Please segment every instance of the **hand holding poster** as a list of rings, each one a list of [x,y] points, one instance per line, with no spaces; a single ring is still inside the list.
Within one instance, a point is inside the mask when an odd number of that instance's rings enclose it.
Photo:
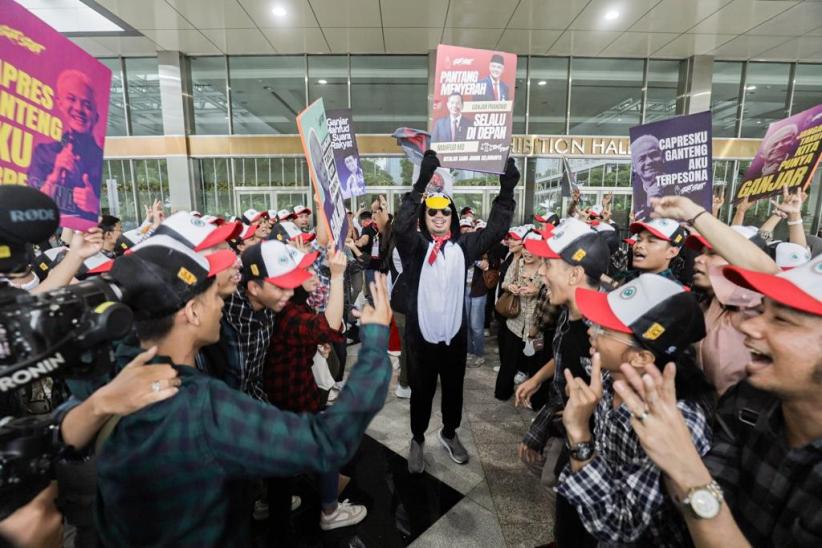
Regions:
[[[770,124],[757,153],[738,187],[734,202],[748,198],[751,202],[778,193],[786,186],[792,191],[799,188],[807,190],[822,152],[822,104],[785,119]]]
[[[512,139],[513,109],[517,58],[515,54],[443,45],[438,45],[437,54],[433,108],[431,148],[437,152],[442,166],[483,172],[503,174]]]
[[[333,146],[322,97],[310,105],[298,115],[296,119],[318,206],[321,221],[325,223],[329,236],[334,242],[337,250],[344,250],[349,224],[343,199],[340,182],[336,166]]]
[[[362,195],[366,193],[366,189],[363,170],[360,165],[359,157],[355,133],[352,126],[352,114],[350,109],[339,109],[327,112],[328,128],[331,136],[336,168],[341,185],[341,192],[344,199]]]
[[[54,199],[61,212],[61,226],[84,230],[96,225],[99,213],[104,146],[111,77],[111,71],[76,45],[12,0],[0,0],[0,103],[3,107],[0,111],[0,181],[4,184],[27,184],[39,189]]]
[[[636,221],[648,218],[652,209],[650,203],[651,198],[673,195],[684,195],[711,212],[712,204],[712,132],[710,111],[661,121],[630,128],[632,168],[633,204]]]

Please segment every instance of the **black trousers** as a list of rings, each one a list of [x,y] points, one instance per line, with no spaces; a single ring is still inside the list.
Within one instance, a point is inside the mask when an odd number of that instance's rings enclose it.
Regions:
[[[414,352],[410,355],[409,370],[409,381],[412,392],[410,402],[411,428],[414,439],[422,443],[430,421],[433,399],[437,389],[438,377],[442,386],[441,409],[443,420],[443,432],[446,437],[452,437],[461,423],[463,398],[463,385],[466,365],[467,345],[465,334],[465,324],[449,346],[444,343],[432,344],[424,340],[419,333],[412,333],[413,329],[407,329],[410,345],[414,345]]]
[[[495,388],[495,398],[504,401],[508,400],[514,393],[514,379],[518,371],[525,373],[532,377],[545,363],[547,354],[545,350],[538,351],[532,356],[526,356],[523,352],[525,344],[521,338],[509,330],[503,321],[500,325],[498,332],[498,343],[500,355],[500,369],[497,376]]]

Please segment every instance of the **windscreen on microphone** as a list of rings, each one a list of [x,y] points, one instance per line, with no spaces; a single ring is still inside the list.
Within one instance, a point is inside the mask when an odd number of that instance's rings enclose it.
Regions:
[[[4,243],[18,245],[28,243],[35,244],[48,240],[55,232],[59,225],[60,213],[56,204],[49,196],[32,187],[21,185],[0,185],[0,246]]]

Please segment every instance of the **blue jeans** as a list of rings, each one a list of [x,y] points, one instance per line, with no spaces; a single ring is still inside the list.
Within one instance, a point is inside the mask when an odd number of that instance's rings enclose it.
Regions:
[[[467,331],[468,335],[468,353],[480,356],[484,356],[484,332],[485,310],[487,295],[476,297],[470,297],[469,293],[469,288],[466,288],[465,303],[466,312],[468,323],[468,327]]]

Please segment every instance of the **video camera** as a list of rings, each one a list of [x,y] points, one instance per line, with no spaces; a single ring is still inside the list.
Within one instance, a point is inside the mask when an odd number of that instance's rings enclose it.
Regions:
[[[115,282],[105,277],[99,277],[41,294],[30,294],[0,281],[0,397],[6,397],[33,382],[48,376],[59,375],[65,378],[90,378],[109,371],[114,362],[111,341],[125,337],[130,331],[133,317],[131,310],[119,302],[123,294]],[[30,416],[2,419],[0,425],[0,519],[32,498],[53,476],[53,464],[66,453],[56,425],[51,417]],[[50,198],[33,188],[14,186],[0,187],[0,277],[16,271],[30,259],[32,244],[46,240],[57,229],[59,212]]]

